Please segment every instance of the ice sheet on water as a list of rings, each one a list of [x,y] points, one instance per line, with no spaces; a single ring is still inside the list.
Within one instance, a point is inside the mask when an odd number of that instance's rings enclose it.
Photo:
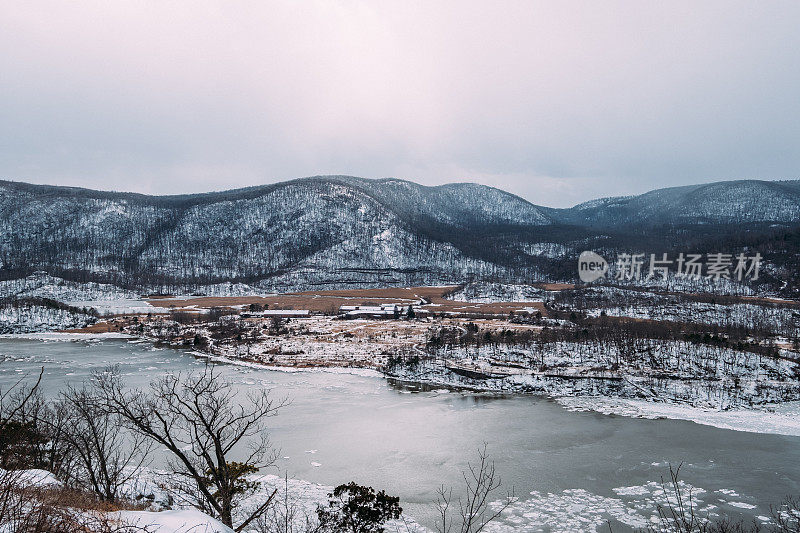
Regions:
[[[650,402],[638,400],[606,397],[561,397],[556,399],[562,406],[573,411],[595,411],[603,414],[655,419],[662,418],[691,421],[700,424],[721,428],[747,432],[776,434],[792,436],[800,436],[800,402],[787,402],[759,409],[735,409],[719,411],[675,404]]]
[[[602,496],[583,489],[568,489],[557,493],[531,492],[530,497],[517,499],[503,511],[498,521],[489,525],[485,531],[492,533],[532,532],[545,531],[556,533],[570,533],[576,531],[592,532],[606,528],[609,521],[618,522],[634,529],[645,528],[658,520],[657,510],[658,506],[676,505],[676,500],[671,486],[666,490],[660,482],[651,481],[641,485],[612,488],[617,497]],[[709,494],[707,490],[681,481],[678,485],[678,490],[683,502],[691,501],[701,515],[713,517],[718,506],[704,501],[703,496]],[[491,503],[493,510],[500,510],[505,502],[497,501]]]
[[[492,533],[503,533],[549,531],[556,533],[571,533],[575,531],[595,531],[610,520],[615,520],[634,528],[642,528],[648,526],[648,519],[620,499],[601,496],[589,492],[583,489],[569,489],[559,493],[542,493],[535,491],[530,493],[530,498],[517,500],[504,511],[498,521],[489,525],[486,531]],[[502,503],[498,501],[492,503],[492,508],[498,511]]]
[[[756,505],[749,504],[745,502],[728,502],[728,505],[740,508],[747,509],[753,509],[757,507]]]
[[[651,493],[646,486],[631,486],[629,487],[622,487],[614,488],[613,491],[619,495],[624,496],[639,496]]]

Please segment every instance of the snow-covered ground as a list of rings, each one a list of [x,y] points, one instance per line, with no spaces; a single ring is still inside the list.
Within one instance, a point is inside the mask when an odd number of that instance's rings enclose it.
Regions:
[[[170,312],[170,308],[154,306],[145,300],[140,298],[127,298],[125,299],[106,299],[84,300],[72,300],[65,302],[69,305],[81,308],[86,307],[94,310],[101,315],[137,314],[166,313]]]
[[[716,518],[730,512],[755,509],[758,503],[753,497],[724,488],[714,490],[692,485],[682,480],[675,487],[658,481],[649,481],[638,485],[614,487],[613,496],[596,494],[580,488],[551,492],[534,491],[511,498],[510,504],[503,499],[489,502],[489,508],[500,513],[497,519],[485,528],[488,533],[508,533],[548,531],[554,533],[591,532],[600,531],[610,522],[638,529],[658,526],[658,507],[677,506],[677,493],[685,505],[691,505],[700,520]],[[149,510],[127,510],[109,514],[127,526],[146,527],[150,533],[230,533],[234,531],[217,520],[188,505],[173,504],[173,508],[164,508],[163,503],[167,501],[166,494],[153,480],[165,481],[168,474],[144,470],[141,478],[131,483],[127,491],[128,497],[153,496],[151,488],[160,493]],[[290,523],[300,532],[306,524],[316,524],[316,507],[326,505],[333,487],[273,475],[251,476],[260,486],[243,501],[237,512],[243,516],[259,506],[275,492],[273,502],[264,517],[266,523]],[[385,523],[386,533],[432,533],[412,518],[405,516]],[[25,484],[46,487],[60,484],[49,472],[33,470],[20,472],[20,478]],[[757,520],[763,525],[768,525],[772,518],[758,515]],[[258,531],[258,521],[244,531]]]
[[[724,305],[696,302],[682,302],[680,303],[666,303],[643,306],[611,306],[587,310],[587,316],[598,317],[603,310],[608,316],[620,316],[644,319],[706,324],[727,327],[756,327],[766,330],[776,330],[786,336],[794,336],[800,334],[800,311],[794,309],[748,304],[736,304]]]
[[[27,469],[29,470],[17,471],[15,473],[15,482],[22,486],[50,487],[63,485],[52,473],[45,470],[37,469]]]
[[[566,396],[605,396],[640,399],[656,402],[669,402],[702,407],[724,409],[800,399],[800,383],[797,378],[797,364],[788,360],[762,356],[749,352],[682,341],[649,340],[632,346],[600,342],[573,342],[561,341],[523,345],[492,344],[438,347],[434,352],[439,358],[422,360],[415,365],[396,365],[389,369],[390,374],[401,379],[491,391],[542,394],[555,397]],[[476,379],[447,370],[454,363],[464,364],[486,374],[511,374],[504,378]],[[503,364],[520,365],[509,368]]]
[[[715,410],[677,404],[650,402],[641,400],[596,396],[594,397],[559,397],[555,399],[567,409],[577,411],[593,411],[605,414],[641,418],[662,418],[692,421],[696,423],[720,428],[746,432],[800,436],[800,401],[785,402],[747,409]]]
[[[41,272],[37,272],[25,278],[0,281],[0,298],[45,298],[61,302],[74,307],[95,309],[101,314],[140,314],[169,312],[169,309],[151,305],[137,292],[124,289],[115,285],[90,282],[78,282],[70,281]],[[209,296],[239,296],[266,295],[265,291],[245,284],[226,282],[210,285],[188,288],[176,295],[177,298],[188,297],[194,294]]]
[[[266,521],[275,522],[287,520],[293,523],[297,529],[307,523],[316,524],[316,507],[327,505],[329,493],[333,492],[333,487],[271,474],[249,476],[250,480],[257,483],[257,489],[242,500],[233,520],[242,520],[259,507],[275,492],[272,505],[265,516]],[[159,533],[191,531],[182,529],[187,524],[198,525],[200,532],[205,531],[204,526],[214,527],[217,521],[194,509],[187,503],[183,503],[178,494],[170,495],[169,489],[170,473],[142,469],[138,477],[134,478],[123,490],[127,497],[135,500],[144,498],[153,502],[148,512],[125,512],[121,515],[126,518],[136,518],[139,525],[155,524],[164,529],[155,529]],[[423,533],[427,532],[412,517],[403,516],[387,523],[387,533]],[[215,531],[230,531],[226,528],[221,530],[207,529],[208,533]]]
[[[121,511],[114,514],[123,525],[138,528],[149,533],[233,533],[234,530],[226,526],[217,520],[195,509],[186,509],[155,512],[147,511]]]
[[[792,336],[800,334],[800,309],[771,303],[749,301],[716,303],[691,300],[679,295],[661,294],[607,286],[596,286],[567,294],[557,295],[552,303],[553,308],[563,311],[579,310],[591,317],[598,317],[602,311],[609,316],[620,316],[643,319],[714,325],[726,327],[755,328],[765,331],[773,331],[785,336]]]
[[[225,526],[220,522],[196,509],[187,508],[172,510],[147,510],[139,511],[127,510],[108,513],[108,518],[118,522],[120,526],[120,531],[127,531],[131,528],[141,528],[149,533],[233,533],[232,529]],[[3,470],[4,475],[12,475],[4,482],[10,482],[19,487],[35,487],[41,489],[57,488],[63,485],[53,474],[44,470],[31,469],[7,473]],[[141,494],[140,488],[150,488],[151,484],[144,483],[134,480],[129,485],[129,495],[132,499]],[[12,533],[17,531],[12,520],[8,523],[0,522],[0,533]],[[104,513],[100,511],[92,511],[84,510],[75,512],[84,517],[101,517]],[[151,472],[142,472],[145,477],[151,477]]]
[[[230,533],[234,531],[210,516],[183,502],[177,494],[171,494],[169,487],[171,477],[170,473],[142,468],[121,490],[124,497],[133,501],[150,501],[149,509],[116,511],[109,514],[126,526],[145,528],[150,533]],[[327,505],[329,493],[333,492],[333,487],[296,479],[291,479],[268,474],[249,476],[250,480],[258,483],[256,490],[242,500],[234,520],[242,520],[261,505],[275,492],[272,505],[265,515],[265,521],[277,523],[287,520],[293,522],[299,532],[305,523],[316,524],[316,507]],[[48,471],[34,469],[15,472],[14,480],[21,486],[31,486],[46,488],[63,485]],[[400,519],[386,522],[387,533],[425,533],[429,532],[410,517],[403,515]],[[257,521],[244,531],[257,531]],[[0,532],[5,532],[4,526],[0,522]]]
[[[240,359],[272,366],[308,366],[381,368],[389,356],[404,351],[410,351],[414,345],[425,342],[425,334],[430,326],[427,322],[405,322],[381,320],[335,320],[329,317],[314,316],[309,318],[291,320],[286,326],[286,333],[266,336],[257,324],[244,324],[259,337],[250,342],[214,340],[207,326],[193,326],[183,327],[170,320],[155,320],[131,327],[128,331],[153,339],[165,340],[186,338],[194,339],[197,334],[209,337],[209,344],[202,351],[206,354],[233,359]]]
[[[278,366],[247,361],[234,357],[217,356],[202,352],[193,351],[192,354],[198,357],[203,357],[212,361],[229,364],[253,368],[263,369],[280,372],[294,373],[305,372],[320,372],[336,374],[354,375],[366,377],[383,377],[382,373],[376,370],[367,368],[328,366],[303,367],[291,366]]]
[[[82,283],[69,281],[41,272],[37,272],[25,278],[13,280],[0,281],[0,298],[10,301],[41,298],[62,303],[79,310],[84,308],[93,310],[101,315],[163,313],[168,312],[169,309],[152,306],[136,293],[113,285],[90,282]],[[0,330],[4,329],[9,332],[29,333],[39,331],[50,331],[83,327],[92,321],[80,313],[27,305],[14,310],[10,304],[0,307]],[[226,283],[220,290],[234,290],[236,286]]]
[[[545,291],[531,285],[520,284],[474,282],[467,284],[458,290],[448,295],[447,298],[453,300],[477,303],[512,302],[541,301],[545,295]]]
[[[12,280],[0,281],[0,297],[36,297],[47,298],[63,302],[97,300],[134,299],[140,297],[136,293],[122,289],[113,285],[93,283],[94,282],[80,283],[66,280],[41,272],[37,272],[25,278]]]
[[[0,303],[0,333],[29,333],[77,328],[84,327],[95,322],[96,318],[85,312],[75,309],[61,308],[38,304],[33,301],[25,301],[21,302],[10,302]]]
[[[43,272],[37,272],[24,278],[0,281],[0,298],[12,296],[21,297],[37,297],[48,298],[64,302],[91,301],[135,300],[140,299],[141,293],[109,284],[90,282],[78,282],[66,280]],[[201,294],[207,296],[237,296],[266,295],[265,291],[249,285],[240,283],[225,282],[209,285],[205,285],[185,289],[176,296],[189,296],[193,294]],[[154,290],[149,292],[158,292]]]
[[[753,288],[747,284],[730,279],[721,278],[716,280],[703,277],[698,278],[692,277],[680,277],[672,274],[665,279],[658,275],[646,280],[647,270],[643,272],[641,279],[628,281],[616,279],[616,268],[612,263],[607,279],[616,284],[634,287],[644,287],[663,291],[693,293],[708,293],[713,294],[747,296],[756,294]]]

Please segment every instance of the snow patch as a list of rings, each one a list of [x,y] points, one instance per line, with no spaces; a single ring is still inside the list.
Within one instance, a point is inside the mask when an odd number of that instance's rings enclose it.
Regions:
[[[629,399],[604,397],[560,397],[555,400],[570,411],[595,411],[603,414],[652,419],[663,418],[692,421],[699,424],[738,431],[793,436],[800,436],[800,401],[788,402],[757,409],[735,409],[718,411],[688,406]]]

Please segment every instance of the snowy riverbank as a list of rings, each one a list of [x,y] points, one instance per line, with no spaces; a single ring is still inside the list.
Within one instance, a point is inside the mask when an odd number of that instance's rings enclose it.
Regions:
[[[661,418],[692,421],[699,424],[737,431],[794,436],[800,436],[800,401],[771,404],[747,409],[715,410],[684,405],[629,399],[605,397],[556,397],[556,401],[570,411],[592,411],[608,415],[655,419]]]
[[[551,383],[540,383],[540,390],[532,390],[530,384],[520,377],[503,380],[472,380],[443,371],[424,373],[398,373],[386,375],[374,369],[336,366],[320,367],[299,367],[272,365],[231,357],[218,356],[198,351],[188,351],[191,355],[211,360],[218,363],[285,373],[323,373],[361,376],[371,378],[387,378],[412,383],[419,383],[435,387],[503,394],[528,394],[550,397],[570,411],[592,411],[607,415],[654,419],[660,418],[689,421],[719,428],[756,433],[800,436],[800,401],[768,403],[759,406],[721,409],[672,401],[658,401],[607,395],[598,380],[566,380],[550,379]],[[0,335],[0,339],[13,339],[36,340],[47,342],[100,342],[110,340],[125,340],[136,343],[149,343],[154,341],[122,333],[52,333],[41,333]],[[617,388],[619,383],[611,383]]]
[[[597,395],[592,394],[592,390],[597,391],[597,385],[589,381],[553,380],[550,391],[542,390],[539,395],[550,397],[567,409],[573,411],[592,411],[607,415],[654,419],[662,418],[688,421],[719,428],[756,433],[800,436],[800,401],[773,403],[745,408],[735,408],[723,410],[685,404]],[[436,379],[430,374],[425,378],[403,379],[399,376],[386,375],[372,369],[337,367],[324,367],[304,368],[268,365],[234,358],[216,356],[194,351],[193,355],[222,363],[273,371],[294,373],[311,372],[357,375],[367,377],[380,377],[447,388],[466,389],[479,392],[512,393],[525,394],[524,390],[515,390],[514,386],[504,389],[502,384],[475,380],[465,380],[459,376],[450,375],[450,379],[444,378],[445,374],[441,372]],[[581,384],[585,388],[575,388],[576,384]]]
[[[579,487],[551,492],[532,491],[512,498],[508,506],[502,499],[489,502],[489,508],[499,513],[495,520],[486,526],[485,531],[492,533],[513,533],[519,531],[550,531],[556,533],[570,533],[574,531],[597,532],[611,522],[639,530],[659,523],[658,508],[676,504],[676,490],[684,502],[690,501],[700,517],[712,519],[741,510],[759,509],[759,502],[750,495],[742,494],[732,489],[696,486],[681,480],[666,490],[662,481],[649,481],[635,485],[613,487],[610,494],[601,495]],[[139,510],[114,511],[108,514],[127,526],[142,527],[153,533],[228,533],[232,531],[217,520],[185,503],[181,504],[169,491],[170,473],[144,469],[123,488],[123,495],[131,501],[150,501],[149,507]],[[237,514],[244,516],[275,494],[263,518],[264,524],[290,524],[293,531],[304,531],[307,525],[315,524],[318,507],[326,505],[333,487],[307,481],[269,474],[249,476],[256,489],[240,503]],[[400,519],[388,521],[385,525],[386,533],[432,533],[431,529],[425,527],[404,513]],[[43,488],[60,487],[61,483],[44,470],[21,471],[19,479],[26,484]],[[772,518],[765,514],[754,517],[762,525],[772,524]],[[255,526],[244,531],[263,531]],[[653,465],[669,469],[668,463]]]

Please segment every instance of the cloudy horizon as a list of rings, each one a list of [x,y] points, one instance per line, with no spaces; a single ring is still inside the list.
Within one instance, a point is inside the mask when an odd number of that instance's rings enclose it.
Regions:
[[[636,194],[663,187],[737,179],[796,179],[800,155],[800,4],[793,2],[509,2],[502,5],[477,2],[317,2],[222,3],[86,2],[81,3],[9,2],[0,6],[0,179],[156,194],[195,193],[265,184],[311,175],[342,174],[373,178],[393,177],[428,185],[469,181],[498,187],[540,205],[565,207],[597,197]]]

